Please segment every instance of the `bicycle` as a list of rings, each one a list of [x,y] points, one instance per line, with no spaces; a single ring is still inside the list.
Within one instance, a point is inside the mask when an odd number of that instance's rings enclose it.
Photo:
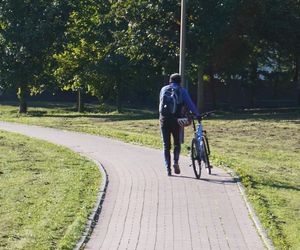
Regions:
[[[209,175],[210,173],[211,175],[211,170],[212,166],[210,164],[209,160],[210,150],[207,135],[206,130],[203,130],[202,124],[201,122],[203,118],[210,116],[214,112],[208,112],[203,114],[202,115],[201,113],[200,118],[196,119],[198,120],[197,128],[195,122],[195,117],[192,118],[193,127],[194,131],[194,137],[191,142],[191,156],[192,164],[195,175],[197,179],[200,179],[201,173],[202,168],[206,168]]]

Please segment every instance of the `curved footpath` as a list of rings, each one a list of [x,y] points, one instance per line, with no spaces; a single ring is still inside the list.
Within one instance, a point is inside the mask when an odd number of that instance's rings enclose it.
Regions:
[[[182,157],[180,162],[182,173],[177,176],[167,177],[163,167],[162,151],[128,144],[114,140],[91,135],[64,131],[54,129],[0,122],[0,129],[16,132],[33,137],[43,139],[53,143],[65,146],[101,163],[107,172],[108,185],[100,216],[85,249],[101,249],[106,250],[113,249],[139,249],[143,250],[150,249],[170,249],[174,250],[205,249],[266,249],[254,225],[240,192],[239,188],[230,175],[219,169],[214,168],[211,177],[204,173],[201,180],[194,179],[193,169],[189,167],[190,161],[187,157]]]

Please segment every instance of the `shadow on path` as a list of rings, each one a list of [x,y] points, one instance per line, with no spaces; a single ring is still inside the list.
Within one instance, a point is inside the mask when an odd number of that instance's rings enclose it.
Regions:
[[[236,180],[232,178],[228,178],[228,176],[225,177],[227,177],[226,179],[222,179],[218,178],[219,179],[213,178],[206,178],[200,177],[200,179],[195,178],[195,177],[180,175],[172,175],[171,178],[179,178],[190,179],[196,181],[203,181],[218,184],[223,184],[221,185],[228,183],[236,183]],[[222,176],[224,175],[212,174],[209,176]]]

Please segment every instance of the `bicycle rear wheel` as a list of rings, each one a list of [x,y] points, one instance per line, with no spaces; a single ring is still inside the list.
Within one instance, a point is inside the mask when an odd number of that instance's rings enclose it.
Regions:
[[[200,179],[201,173],[201,165],[200,156],[199,156],[196,144],[196,142],[195,138],[192,139],[191,148],[191,158],[194,172],[197,179]]]
[[[203,137],[202,140],[203,144],[202,142],[203,147],[202,151],[201,164],[203,168],[204,166],[207,171],[209,175],[210,173],[211,175],[211,166],[209,160],[208,154],[208,150],[207,139]]]

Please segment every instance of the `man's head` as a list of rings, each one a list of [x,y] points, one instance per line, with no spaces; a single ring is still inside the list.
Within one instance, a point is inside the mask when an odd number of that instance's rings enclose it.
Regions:
[[[169,81],[170,83],[174,82],[180,84],[181,82],[181,75],[177,73],[175,73],[171,75]]]

